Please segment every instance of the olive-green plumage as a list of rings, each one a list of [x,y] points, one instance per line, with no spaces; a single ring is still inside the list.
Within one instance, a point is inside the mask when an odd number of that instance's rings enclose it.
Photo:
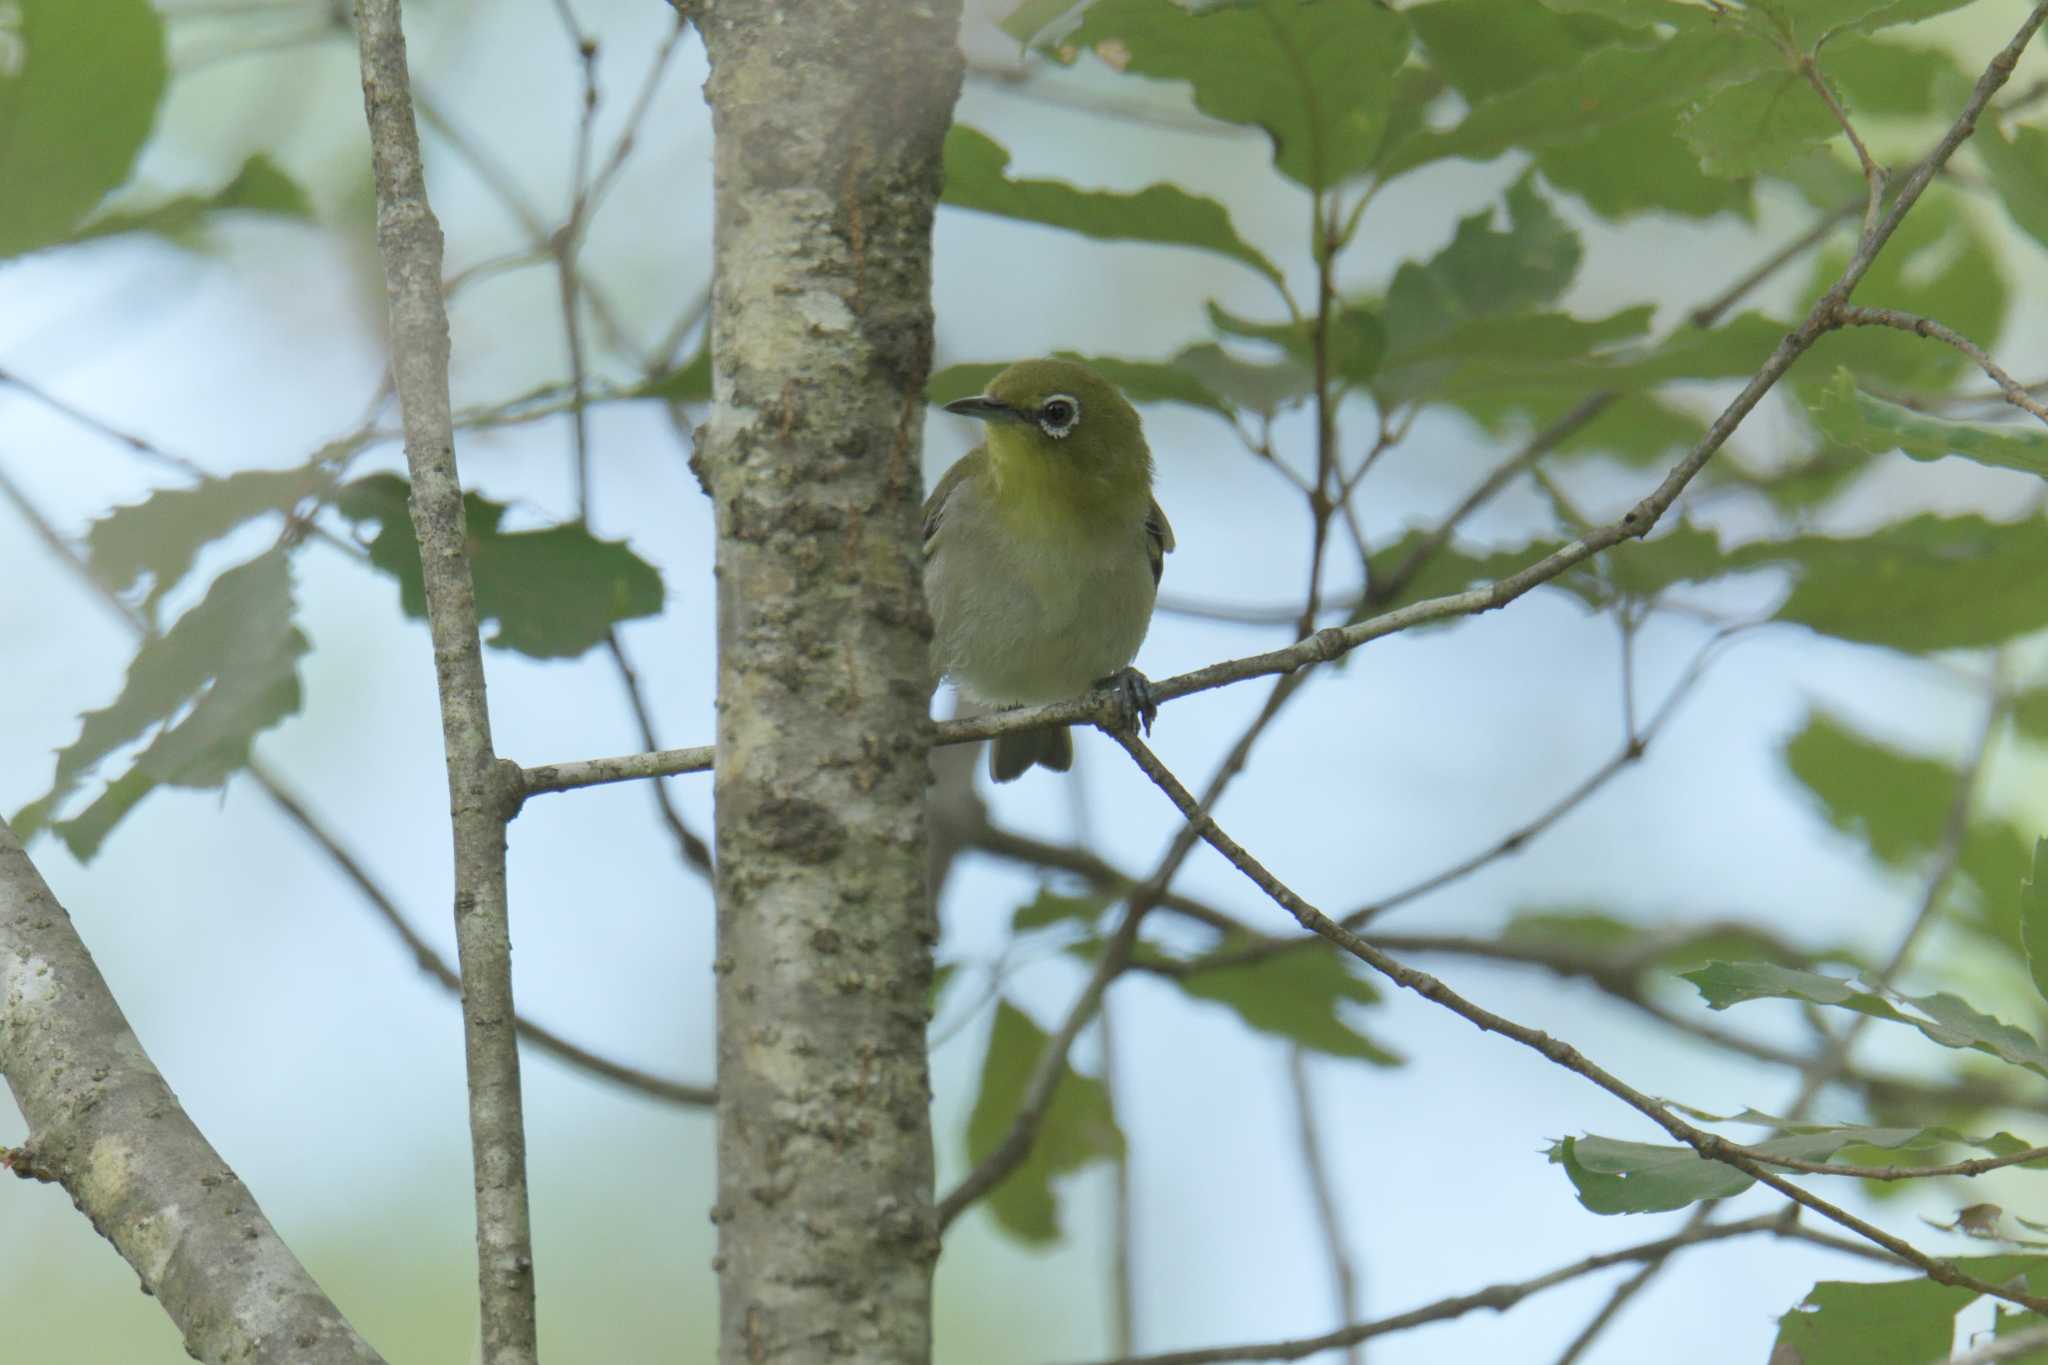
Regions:
[[[1152,462],[1135,408],[1109,382],[1077,362],[1049,359],[1017,362],[994,377],[984,394],[948,404],[948,410],[987,422],[987,440],[946,471],[924,506],[925,587],[935,621],[934,665],[974,699],[997,706],[1039,704],[1073,697],[1129,666],[1147,632],[1164,555],[1174,547],[1172,531],[1151,493]],[[1065,727],[999,737],[991,748],[991,773],[997,781],[1010,781],[1035,763],[1061,771],[1072,765],[1072,739]]]

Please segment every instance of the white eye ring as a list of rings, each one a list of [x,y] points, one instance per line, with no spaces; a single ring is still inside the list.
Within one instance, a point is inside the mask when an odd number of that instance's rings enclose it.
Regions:
[[[1068,394],[1056,393],[1045,400],[1038,410],[1038,421],[1041,428],[1047,435],[1056,439],[1061,439],[1069,435],[1078,423],[1081,416],[1081,405],[1079,400]]]

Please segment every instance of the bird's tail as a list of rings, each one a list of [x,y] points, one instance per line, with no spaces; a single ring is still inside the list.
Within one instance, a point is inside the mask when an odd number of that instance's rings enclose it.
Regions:
[[[1056,771],[1064,772],[1071,768],[1073,757],[1072,735],[1068,726],[1053,727],[998,736],[991,742],[989,767],[993,781],[1003,783],[1014,780],[1035,764]]]

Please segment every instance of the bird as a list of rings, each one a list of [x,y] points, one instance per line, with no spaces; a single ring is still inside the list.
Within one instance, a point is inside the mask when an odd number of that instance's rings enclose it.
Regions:
[[[934,623],[933,667],[973,700],[1001,709],[1064,700],[1099,686],[1116,690],[1126,724],[1142,719],[1148,727],[1157,709],[1149,682],[1130,666],[1147,634],[1165,555],[1176,547],[1172,528],[1152,492],[1153,463],[1136,409],[1113,384],[1079,361],[1050,358],[1018,361],[996,374],[982,393],[944,404],[946,411],[985,422],[986,439],[946,470],[923,507],[924,584]],[[1070,730],[1061,726],[997,736],[990,749],[990,775],[998,783],[1014,780],[1034,765],[1066,772],[1074,757]]]

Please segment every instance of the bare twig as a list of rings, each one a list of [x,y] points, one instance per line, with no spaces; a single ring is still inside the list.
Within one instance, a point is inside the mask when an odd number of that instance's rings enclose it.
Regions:
[[[1966,337],[1939,322],[1898,309],[1845,306],[1838,310],[1838,319],[1844,326],[1883,326],[1905,331],[1949,345],[1966,356],[1991,378],[2005,401],[2048,424],[2048,405],[2033,397],[2028,386],[2022,385],[2003,369],[1980,347]]]
[[[419,541],[441,706],[454,840],[454,907],[460,965],[475,1181],[483,1365],[537,1365],[535,1296],[506,884],[506,822],[516,810],[516,769],[501,770],[493,751],[460,480],[456,467],[448,381],[448,326],[442,290],[442,236],[427,197],[398,0],[356,0],[355,12],[390,316],[393,359],[412,481],[411,515]]]
[[[1349,1319],[1357,1309],[1357,1275],[1346,1241],[1333,1186],[1317,1129],[1313,1094],[1304,1049],[1297,1044],[1288,1049],[1288,1083],[1294,1107],[1301,1158],[1332,1278],[1332,1288],[1340,1321]],[[1344,1346],[1346,1365],[1357,1365],[1364,1359],[1360,1342],[1350,1342]]]

